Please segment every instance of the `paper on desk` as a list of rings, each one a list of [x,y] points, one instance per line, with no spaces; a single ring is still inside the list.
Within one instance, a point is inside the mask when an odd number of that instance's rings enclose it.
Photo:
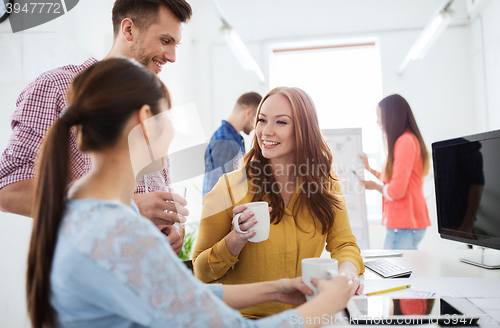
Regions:
[[[480,327],[484,328],[491,327],[497,328],[499,326],[500,310],[500,296],[495,298],[468,298],[468,301],[475,305],[476,307],[480,309],[485,313],[489,315],[489,317],[482,317],[480,321]]]
[[[479,308],[485,310],[496,310],[500,311],[500,298],[496,297],[498,298],[471,298],[468,300]]]
[[[484,298],[490,297],[497,298],[500,294],[500,279],[490,278],[408,278],[404,279],[365,280],[363,282],[365,285],[364,292],[368,293],[410,284],[412,289],[403,290],[382,294],[391,297],[415,297],[410,290],[422,292],[435,293],[435,297],[449,296],[451,297]]]
[[[423,298],[434,297],[436,294],[433,292],[420,291],[412,290],[410,288],[410,292],[416,297]]]

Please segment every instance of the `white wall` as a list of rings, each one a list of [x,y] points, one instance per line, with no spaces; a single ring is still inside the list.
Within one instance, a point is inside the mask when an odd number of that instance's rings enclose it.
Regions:
[[[430,50],[424,59],[411,62],[401,76],[396,73],[402,60],[418,35],[418,32],[396,32],[383,34],[380,38],[383,83],[384,95],[398,93],[407,99],[413,111],[422,134],[429,148],[432,142],[462,135],[476,132],[476,115],[473,107],[472,76],[469,51],[470,46],[469,27],[448,28]],[[446,129],[440,128],[446,123]]]
[[[482,128],[482,130],[492,130],[500,128],[500,91],[500,51],[500,22],[498,18],[500,17],[500,1],[490,0],[480,13],[474,20],[471,26],[472,42],[471,53],[474,76],[475,94],[475,106],[479,111]]]
[[[0,129],[0,147],[4,149],[11,131],[9,118],[15,107],[15,102],[20,92],[25,87],[39,75],[48,70],[61,66],[71,64],[79,64],[92,56],[98,59],[102,58],[108,51],[112,42],[112,35],[111,12],[112,1],[87,0],[81,2],[72,10],[66,14],[54,20],[29,30],[13,34],[8,20],[0,24],[0,59]],[[95,11],[96,6],[103,10]],[[92,23],[88,23],[90,18]]]

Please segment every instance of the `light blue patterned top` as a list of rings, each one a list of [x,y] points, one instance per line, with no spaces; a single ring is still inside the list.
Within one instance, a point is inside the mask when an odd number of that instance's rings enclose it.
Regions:
[[[223,285],[206,285],[193,276],[172,250],[167,239],[150,221],[139,214],[135,204],[129,207],[117,202],[94,199],[68,200],[67,209],[60,228],[50,276],[52,294],[51,303],[55,310],[59,327],[107,327],[296,327],[303,325],[294,325],[300,316],[296,310],[290,310],[277,315],[259,320],[246,319],[237,311],[226,305],[222,300]]]

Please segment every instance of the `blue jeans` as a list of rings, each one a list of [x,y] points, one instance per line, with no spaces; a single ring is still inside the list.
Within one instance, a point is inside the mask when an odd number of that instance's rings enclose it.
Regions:
[[[384,245],[384,249],[416,249],[423,237],[426,229],[391,229],[387,228],[386,238]]]

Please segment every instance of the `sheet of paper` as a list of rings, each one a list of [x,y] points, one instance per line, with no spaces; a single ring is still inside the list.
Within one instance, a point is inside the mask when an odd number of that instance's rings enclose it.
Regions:
[[[493,310],[500,311],[500,297],[496,297],[498,298],[469,298],[470,303],[471,302],[479,308],[483,310]]]
[[[364,280],[365,288],[363,293],[368,293],[410,284],[412,288],[383,294],[384,295],[398,297],[415,297],[410,290],[422,292],[435,293],[435,297],[449,296],[454,297],[479,298],[498,298],[500,294],[500,279],[490,278],[417,278],[395,279],[373,280]]]

